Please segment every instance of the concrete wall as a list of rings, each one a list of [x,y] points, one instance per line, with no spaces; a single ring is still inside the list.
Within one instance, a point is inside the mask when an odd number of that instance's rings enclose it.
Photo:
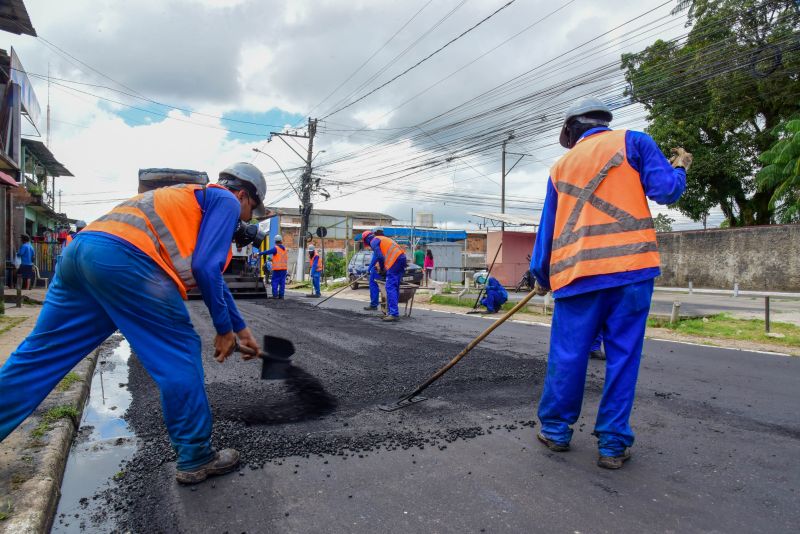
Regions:
[[[488,232],[486,260],[487,268],[491,265],[500,243],[503,244],[491,274],[504,286],[515,286],[529,268],[529,256],[532,252],[536,234],[528,232],[507,231],[503,232]]]
[[[658,240],[662,266],[662,276],[656,281],[657,285],[686,287],[690,281],[698,288],[732,289],[736,282],[741,290],[800,291],[800,224],[660,233]]]

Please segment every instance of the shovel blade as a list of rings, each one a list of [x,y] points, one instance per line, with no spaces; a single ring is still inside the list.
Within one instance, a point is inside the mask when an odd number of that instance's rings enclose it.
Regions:
[[[293,344],[290,340],[268,335],[263,336],[263,343],[264,351],[261,355],[262,362],[261,379],[266,380],[282,380],[288,377],[289,370],[292,366],[291,357],[295,352],[295,348]]]
[[[269,335],[265,335],[263,338],[263,349],[266,354],[272,357],[278,358],[289,359],[295,352],[295,348],[293,343],[287,339]]]
[[[399,410],[420,402],[427,400],[427,397],[419,396],[414,396],[410,397],[405,397],[397,401],[391,403],[383,404],[378,406],[379,410],[386,412],[391,412]]]

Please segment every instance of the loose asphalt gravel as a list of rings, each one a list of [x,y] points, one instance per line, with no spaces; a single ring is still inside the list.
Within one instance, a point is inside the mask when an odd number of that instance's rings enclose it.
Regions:
[[[138,450],[109,489],[86,497],[102,503],[85,522],[87,531],[176,532],[713,532],[788,531],[800,524],[798,451],[800,426],[797,410],[800,359],[657,341],[646,342],[633,420],[637,437],[633,459],[619,472],[596,468],[596,444],[591,434],[604,374],[603,362],[590,362],[584,406],[570,453],[554,454],[535,442],[535,408],[545,371],[549,328],[512,322],[501,327],[426,393],[430,400],[389,414],[376,407],[411,390],[462,349],[467,342],[491,323],[485,318],[419,310],[398,324],[385,324],[361,309],[362,302],[335,299],[314,310],[311,300],[293,296],[283,301],[239,301],[239,306],[254,333],[288,337],[296,343],[295,369],[286,381],[260,381],[260,363],[231,359],[221,366],[211,359],[213,330],[202,302],[188,303],[196,327],[203,338],[207,391],[214,415],[213,442],[218,448],[235,447],[243,454],[241,471],[188,488],[176,485],[174,456],[165,433],[156,386],[133,358],[127,383],[133,398],[126,417],[138,440]]]

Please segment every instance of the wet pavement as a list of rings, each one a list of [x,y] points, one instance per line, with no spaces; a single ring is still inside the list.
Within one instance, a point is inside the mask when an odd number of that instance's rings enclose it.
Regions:
[[[521,323],[506,323],[426,393],[430,400],[397,412],[383,413],[376,406],[412,390],[491,323],[480,317],[416,310],[411,318],[388,325],[360,310],[363,302],[335,299],[315,310],[306,299],[293,296],[284,301],[238,301],[254,333],[289,337],[297,345],[296,371],[288,381],[260,381],[260,363],[232,359],[221,365],[211,360],[213,331],[202,302],[189,303],[195,325],[203,339],[207,389],[215,420],[213,437],[215,446],[239,448],[244,462],[241,471],[188,488],[174,483],[174,458],[161,418],[157,389],[136,360],[131,359],[127,384],[133,396],[126,418],[139,443],[135,453],[105,489],[86,488],[83,497],[105,504],[102,511],[83,518],[86,531],[181,532],[628,532],[792,530],[800,521],[796,492],[800,486],[800,471],[795,460],[800,438],[796,406],[800,359],[656,341],[647,341],[632,422],[637,435],[633,458],[619,473],[597,469],[595,439],[590,435],[602,385],[603,363],[591,360],[582,415],[569,453],[552,453],[535,442],[535,400],[540,396],[550,329]]]

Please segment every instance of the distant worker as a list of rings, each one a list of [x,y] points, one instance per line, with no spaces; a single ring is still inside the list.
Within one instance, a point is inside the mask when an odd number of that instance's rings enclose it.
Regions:
[[[243,221],[250,221],[254,210],[262,209],[267,185],[261,172],[250,163],[236,163],[221,172],[217,185],[179,185],[155,189],[129,199],[89,225],[66,247],[34,330],[11,355],[0,371],[0,441],[6,437],[23,421],[74,366],[119,328],[160,390],[163,418],[177,457],[177,482],[194,483],[232,471],[239,464],[239,454],[234,448],[217,451],[211,446],[212,418],[204,386],[201,342],[183,302],[190,288],[199,287],[217,333],[213,344],[215,360],[222,363],[240,344],[246,360],[260,353],[259,345],[240,314],[221,274],[231,259],[231,241],[242,247],[253,241],[254,232]]]
[[[272,260],[271,264],[272,270],[271,277],[272,299],[283,299],[284,295],[288,266],[288,253],[283,243],[282,236],[279,234],[275,236],[275,246],[267,250],[260,253],[260,255],[272,255]]]
[[[598,334],[592,344],[590,348],[589,358],[599,360],[606,360],[606,356],[602,349],[602,334]]]
[[[571,106],[567,111],[560,136],[560,144],[570,150],[552,168],[531,263],[537,293],[543,295],[552,289],[555,302],[547,373],[538,411],[541,428],[537,438],[553,451],[568,451],[573,429],[580,413],[590,349],[599,332],[603,332],[607,359],[605,383],[594,431],[599,441],[599,467],[618,470],[629,457],[634,435],[629,423],[654,280],[660,273],[656,236],[647,197],[660,204],[671,204],[679,199],[685,188],[686,174],[693,156],[681,148],[673,150],[672,167],[649,135],[634,131],[612,131],[608,126],[612,119],[611,110],[597,98],[585,98]]]
[[[310,245],[308,249],[309,257],[309,267],[312,283],[312,294],[307,296],[317,298],[321,296],[321,278],[324,267],[323,260],[316,251],[314,245]]]
[[[368,279],[368,284],[370,296],[370,304],[363,309],[367,311],[374,311],[378,310],[380,302],[380,291],[376,280],[381,277],[377,265],[372,265],[368,269],[369,276]],[[372,233],[376,236],[384,236],[384,227],[377,226],[373,228]],[[369,250],[369,246],[362,241],[365,250]]]
[[[400,285],[407,263],[406,256],[403,249],[393,240],[384,236],[377,236],[366,230],[362,235],[362,242],[373,250],[373,254],[369,268],[379,267],[379,271],[387,276],[385,285],[388,313],[382,320],[389,322],[397,321],[399,317],[399,293]]]
[[[86,222],[82,220],[77,220],[75,224],[76,228],[75,232],[70,232],[66,235],[64,246],[68,244],[73,240],[75,236],[87,226]]]
[[[31,289],[31,285],[34,278],[34,269],[35,251],[33,247],[30,243],[30,237],[26,234],[20,234],[21,244],[16,256],[19,260],[20,264],[16,275],[22,278],[22,289],[27,290]]]
[[[485,293],[485,297],[480,302],[481,305],[486,307],[489,313],[497,313],[500,309],[508,300],[508,294],[506,290],[495,277],[490,277],[486,280]]]
[[[432,280],[432,273],[435,267],[434,262],[433,250],[429,249],[426,251],[426,255],[423,264],[425,279],[424,284],[426,288],[429,284],[429,280]]]

